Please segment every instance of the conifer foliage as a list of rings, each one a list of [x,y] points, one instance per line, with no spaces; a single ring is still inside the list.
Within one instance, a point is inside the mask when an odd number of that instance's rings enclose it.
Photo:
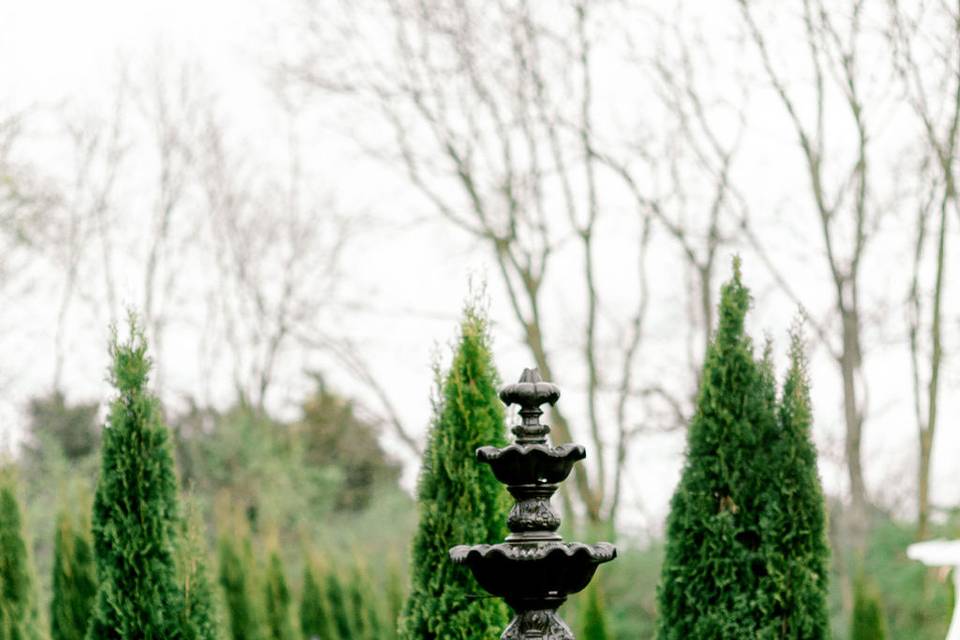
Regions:
[[[162,423],[159,402],[147,390],[150,367],[145,340],[135,320],[131,317],[129,338],[122,343],[114,336],[111,346],[112,364],[110,378],[117,391],[103,436],[101,469],[94,503],[93,528],[98,584],[97,600],[88,636],[92,640],[179,640],[183,638],[181,616],[184,606],[183,595],[178,587],[175,562],[175,547],[178,522],[177,487],[167,431]]]
[[[734,276],[722,289],[718,326],[705,360],[697,408],[689,429],[686,462],[672,501],[667,526],[667,547],[658,594],[660,614],[659,640],[762,638],[820,640],[829,637],[826,610],[828,552],[825,537],[825,516],[810,431],[811,416],[807,378],[799,334],[793,337],[790,368],[778,403],[769,349],[758,361],[744,325],[751,298],[741,279],[739,260],[734,261]]]
[[[30,562],[30,556],[24,534],[21,511],[12,474],[5,470],[0,470],[0,640],[37,640],[41,637],[34,575]]]
[[[203,533],[203,520],[196,502],[189,501],[186,516],[180,524],[181,528],[177,549],[177,565],[179,586],[183,594],[184,606],[181,615],[181,624],[184,640],[213,640],[221,637],[220,628],[220,620],[216,610],[214,593],[207,565],[208,551]]]
[[[581,640],[610,640],[611,636],[608,630],[601,586],[597,583],[590,585],[586,592],[585,603],[583,613],[582,631],[578,637]]]
[[[219,545],[219,582],[223,592],[231,640],[264,640],[266,636],[263,613],[258,595],[258,583],[255,564],[249,540],[246,536],[239,540],[228,536],[222,536]]]
[[[300,612],[301,631],[305,640],[336,640],[337,636],[332,622],[330,607],[322,579],[322,572],[316,561],[311,558],[305,564]]]
[[[828,583],[829,555],[823,494],[818,475],[816,451],[811,438],[812,416],[806,360],[801,331],[797,326],[791,335],[790,362],[778,407],[778,430],[768,450],[770,460],[760,469],[767,479],[767,490],[761,522],[767,577],[761,584],[764,610],[785,638],[829,638]]]
[[[265,580],[265,607],[268,635],[269,640],[296,640],[297,637],[293,621],[292,600],[281,559],[278,553],[275,549],[270,555]]]
[[[84,640],[97,592],[97,586],[92,541],[89,536],[89,519],[84,517],[78,518],[66,509],[58,514],[54,544],[54,560],[52,584],[53,594],[50,610],[51,640]]]
[[[875,588],[861,575],[854,583],[854,605],[850,633],[850,640],[884,640],[888,637],[887,630],[878,595]]]
[[[340,575],[336,569],[332,569],[327,573],[325,581],[331,619],[335,638],[342,640],[353,637],[351,614],[347,600],[347,593]]]
[[[507,610],[500,600],[477,597],[479,588],[467,569],[453,564],[447,554],[454,545],[501,541],[506,533],[507,506],[504,492],[487,467],[476,462],[475,451],[480,445],[505,445],[504,411],[497,395],[498,376],[493,365],[485,317],[476,305],[467,305],[461,325],[459,344],[435,402],[433,419],[418,486],[420,520],[413,544],[412,585],[400,622],[400,637],[404,640],[463,640],[497,638],[508,622]]]

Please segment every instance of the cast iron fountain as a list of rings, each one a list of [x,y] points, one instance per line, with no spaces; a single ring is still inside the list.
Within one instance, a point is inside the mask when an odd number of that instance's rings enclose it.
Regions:
[[[452,561],[470,568],[480,586],[493,595],[503,598],[516,614],[500,640],[575,640],[572,632],[556,613],[569,594],[578,593],[588,585],[599,565],[616,557],[616,547],[606,542],[591,545],[574,542],[563,542],[558,532],[561,520],[550,504],[550,498],[570,473],[574,464],[587,456],[584,447],[574,444],[550,445],[546,439],[551,427],[540,423],[541,405],[556,403],[560,395],[559,387],[542,380],[537,370],[525,369],[518,383],[503,386],[499,394],[504,404],[519,404],[521,423],[512,429],[516,437],[515,442],[503,448],[487,446],[477,449],[478,460],[489,465],[497,479],[506,486],[516,502],[508,517],[509,534],[503,544],[459,545],[450,550]]]

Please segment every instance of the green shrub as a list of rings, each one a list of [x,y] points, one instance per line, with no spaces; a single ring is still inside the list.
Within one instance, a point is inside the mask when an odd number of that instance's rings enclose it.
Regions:
[[[336,636],[340,640],[348,640],[353,638],[352,622],[345,589],[339,573],[336,569],[332,568],[326,574],[326,589],[332,622]]]
[[[266,631],[264,625],[264,614],[260,606],[257,572],[249,540],[246,536],[239,540],[234,537],[222,535],[219,544],[219,583],[222,588],[231,640],[266,640]]]
[[[181,614],[181,624],[184,640],[213,640],[222,637],[221,629],[222,625],[216,606],[216,600],[208,570],[208,551],[203,531],[203,520],[198,507],[192,499],[188,504],[187,514],[181,523],[181,529],[177,547],[177,560],[178,580],[184,599],[184,608]]]
[[[305,640],[339,640],[333,624],[329,603],[323,580],[323,571],[316,560],[309,558],[305,564],[300,615],[301,631]]]
[[[854,605],[851,624],[850,640],[887,640],[887,629],[876,590],[862,576],[855,581],[854,592]]]
[[[578,636],[579,640],[611,640],[611,636],[608,630],[604,601],[601,588],[599,583],[594,583],[587,589],[582,614],[582,630]]]
[[[744,325],[751,298],[741,281],[739,261],[735,260],[733,278],[722,288],[718,326],[705,360],[696,413],[689,428],[686,462],[672,501],[667,526],[666,552],[659,590],[660,616],[658,637],[662,640],[760,638],[822,639],[828,637],[827,606],[827,556],[823,502],[816,467],[816,455],[810,440],[810,410],[805,369],[799,336],[794,336],[783,401],[778,405],[769,349],[758,362]]]
[[[36,589],[28,548],[25,539],[21,512],[12,473],[6,470],[0,470],[0,640],[37,640],[41,638]]]
[[[89,531],[89,518],[77,518],[67,510],[61,510],[58,516],[55,536],[52,587],[53,593],[50,611],[52,640],[83,640],[92,612],[97,590],[94,556]]]
[[[480,445],[505,445],[504,410],[497,396],[498,377],[492,362],[486,320],[476,307],[467,305],[462,323],[459,344],[437,397],[418,487],[420,523],[413,543],[412,586],[400,622],[400,637],[406,640],[463,640],[497,638],[509,621],[506,606],[497,599],[479,597],[481,590],[467,569],[452,563],[448,554],[450,548],[459,544],[500,542],[506,534],[507,503],[505,493],[487,466],[476,463],[475,451]]]
[[[762,537],[762,555],[765,566],[759,585],[763,613],[767,618],[766,627],[774,637],[809,639],[829,638],[829,550],[823,494],[817,470],[817,455],[811,436],[812,417],[806,361],[800,332],[797,328],[791,338],[790,363],[777,412],[779,430],[766,449],[766,459],[757,468],[766,484],[765,500],[759,523]]]
[[[118,393],[111,405],[107,428],[103,432],[101,470],[94,503],[93,528],[98,584],[97,600],[89,632],[90,640],[124,639],[177,640],[183,637],[180,616],[184,606],[183,595],[177,584],[174,552],[178,521],[176,480],[166,427],[162,424],[159,403],[146,389],[150,368],[144,337],[131,317],[129,339],[121,345],[115,335],[111,347],[112,365],[110,378]]]
[[[283,564],[278,552],[275,550],[270,553],[264,584],[265,602],[265,607],[268,635],[269,640],[296,640],[297,636],[293,622],[292,601],[285,575]]]

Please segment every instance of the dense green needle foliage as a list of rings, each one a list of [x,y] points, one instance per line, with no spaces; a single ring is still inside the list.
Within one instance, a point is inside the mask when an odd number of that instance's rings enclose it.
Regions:
[[[404,578],[399,564],[395,558],[391,558],[388,563],[385,591],[386,605],[386,622],[383,636],[388,639],[397,638],[399,633],[398,624],[406,596]]]
[[[878,595],[865,579],[861,577],[856,580],[854,586],[854,607],[852,615],[850,634],[850,640],[887,640],[887,630]]]
[[[249,540],[245,537],[239,541],[231,537],[222,536],[219,545],[219,582],[223,592],[230,632],[228,637],[232,640],[265,640],[264,615],[260,605],[256,568]]]
[[[353,622],[352,627],[356,638],[382,638],[386,635],[393,635],[383,633],[382,613],[380,609],[381,598],[375,593],[369,578],[358,561],[352,569],[349,586],[350,606]]]
[[[823,502],[810,435],[810,403],[800,339],[795,335],[782,401],[778,403],[769,349],[758,362],[743,324],[751,299],[741,280],[739,261],[734,262],[734,277],[723,287],[719,312],[719,324],[705,360],[697,409],[688,433],[687,458],[668,518],[666,553],[659,591],[659,640],[732,640],[741,638],[819,640],[829,637],[826,610],[826,546]]]
[[[292,599],[286,579],[283,565],[278,553],[275,549],[269,557],[264,584],[264,594],[265,610],[268,634],[269,640],[296,640],[297,636],[293,620]]]
[[[89,536],[90,524],[88,518],[76,518],[68,510],[61,510],[57,520],[54,547],[54,560],[52,584],[53,593],[50,611],[51,634],[52,640],[83,640],[92,613],[97,591],[96,573],[92,542]]]
[[[458,544],[490,543],[502,540],[506,532],[507,507],[504,492],[487,467],[476,462],[475,451],[480,445],[505,445],[504,412],[497,395],[498,378],[492,360],[485,318],[475,306],[467,306],[462,324],[459,343],[435,403],[433,419],[418,486],[420,520],[413,546],[412,587],[401,618],[400,637],[406,640],[464,640],[497,637],[509,622],[505,605],[495,599],[474,597],[481,592],[468,570],[451,562],[448,555],[449,549]]]
[[[578,636],[579,640],[609,640],[613,637],[609,634],[602,591],[600,584],[592,584],[585,593],[586,599],[582,615],[581,632]]]
[[[331,569],[326,576],[326,590],[335,637],[341,640],[354,637],[352,627],[351,614],[348,603],[348,594],[338,571]]]
[[[332,621],[330,607],[322,578],[322,572],[317,562],[309,558],[305,564],[300,612],[300,619],[301,631],[305,640],[338,640]]]
[[[781,638],[823,639],[829,636],[828,584],[829,572],[828,561],[830,553],[827,537],[823,495],[817,471],[817,455],[811,436],[812,417],[806,361],[801,334],[798,327],[791,336],[790,364],[783,387],[778,412],[778,433],[769,448],[769,462],[760,468],[767,480],[764,509],[761,515],[763,554],[768,575],[760,582],[764,613],[772,619]]]
[[[158,400],[147,391],[150,364],[143,335],[131,317],[129,338],[122,344],[115,335],[111,344],[112,364],[110,378],[118,393],[111,405],[107,427],[103,430],[101,469],[94,503],[93,528],[98,584],[97,600],[88,636],[92,640],[179,640],[184,637],[181,618],[184,608],[184,597],[177,583],[175,550],[179,517],[177,507],[177,485],[167,431],[163,424]]]
[[[37,640],[41,638],[35,582],[28,549],[25,539],[21,511],[12,474],[6,471],[0,471],[0,640]]]
[[[222,637],[220,622],[215,602],[216,602],[207,564],[208,552],[203,533],[203,522],[199,511],[195,503],[191,501],[188,506],[187,517],[183,519],[177,550],[178,581],[184,598],[184,608],[181,615],[181,624],[184,640],[215,640]]]

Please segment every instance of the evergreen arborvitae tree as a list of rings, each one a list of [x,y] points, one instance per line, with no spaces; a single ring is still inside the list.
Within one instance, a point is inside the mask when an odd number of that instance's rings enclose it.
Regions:
[[[191,500],[188,505],[187,516],[181,523],[181,531],[177,549],[177,560],[178,578],[184,601],[184,607],[180,617],[184,640],[215,640],[221,637],[220,630],[221,626],[216,606],[213,588],[208,572],[208,550],[203,533],[203,520],[196,504]]]
[[[767,493],[762,517],[763,553],[767,574],[761,582],[761,593],[770,628],[781,638],[818,639],[829,638],[828,584],[829,574],[829,552],[823,494],[817,470],[817,454],[811,438],[812,416],[806,360],[801,332],[797,326],[791,336],[790,365],[784,382],[778,412],[779,431],[768,451],[768,463],[760,467],[767,479]]]
[[[301,631],[305,640],[337,640],[336,632],[334,628],[329,604],[323,580],[323,573],[318,562],[309,558],[305,564],[300,614]]]
[[[52,585],[53,590],[50,614],[52,640],[84,640],[95,601],[97,591],[96,572],[92,544],[89,534],[90,525],[87,518],[75,518],[68,510],[62,510],[57,519],[54,547],[54,559]]]
[[[486,321],[477,307],[468,304],[462,323],[459,344],[435,403],[433,420],[424,457],[418,488],[420,521],[413,545],[412,586],[401,619],[399,636],[405,640],[456,640],[485,639],[498,636],[509,622],[507,609],[499,599],[476,597],[481,591],[468,569],[451,563],[447,552],[455,545],[502,541],[506,531],[507,506],[504,492],[487,466],[476,463],[475,451],[480,445],[505,445],[504,411],[497,395],[498,377],[492,361]]]
[[[292,600],[286,580],[283,564],[278,552],[274,550],[270,555],[264,582],[265,608],[268,636],[269,640],[293,640],[297,637],[292,615]]]
[[[350,607],[352,618],[352,626],[355,636],[359,640],[379,640],[383,637],[380,607],[381,599],[372,587],[369,579],[360,564],[356,562],[349,583]]]
[[[611,636],[607,627],[605,608],[600,584],[591,584],[586,593],[586,600],[582,614],[583,620],[581,626],[582,630],[579,636],[579,640],[610,640]]]
[[[266,640],[264,618],[260,604],[257,582],[257,572],[249,540],[245,537],[239,541],[231,537],[222,536],[219,545],[219,582],[223,592],[231,640]]]
[[[743,325],[751,297],[741,281],[739,260],[735,260],[733,279],[723,286],[719,312],[719,324],[706,356],[696,412],[688,433],[687,460],[673,498],[667,525],[667,548],[658,595],[661,615],[658,636],[661,640],[763,638],[818,640],[828,637],[825,596],[827,555],[823,501],[816,468],[816,456],[810,440],[810,407],[804,361],[799,336],[795,336],[782,401],[778,404],[769,345],[758,362]]]
[[[387,622],[384,631],[385,637],[389,639],[398,638],[398,625],[405,598],[404,580],[401,568],[396,558],[392,558],[388,566],[387,574],[386,593]]]
[[[351,620],[351,616],[347,600],[347,594],[339,573],[335,568],[331,568],[326,575],[326,589],[332,623],[336,637],[340,640],[350,640],[354,637]]]
[[[185,601],[176,579],[175,547],[179,518],[177,508],[177,485],[167,431],[163,424],[158,400],[146,390],[151,363],[147,356],[145,338],[132,317],[129,338],[122,345],[115,334],[111,346],[112,365],[110,379],[117,390],[103,434],[101,470],[94,503],[93,528],[98,584],[97,600],[88,634],[89,640],[179,640],[183,638],[181,619]]]
[[[30,556],[24,534],[22,517],[12,472],[0,469],[0,640],[37,640],[41,639],[40,624],[34,575],[31,565]]]
[[[745,333],[744,320],[750,301],[748,290],[743,286],[737,261],[733,279],[723,286],[719,311],[719,324],[705,359],[697,409],[689,429],[686,462],[672,501],[668,519],[666,552],[658,594],[660,614],[659,640],[686,640],[690,638],[729,639],[755,637],[763,620],[757,600],[759,582],[765,570],[760,550],[762,539],[759,523],[763,487],[756,469],[759,455],[776,420],[770,400],[772,382],[768,366],[755,360],[752,345]]]
[[[854,582],[854,605],[852,616],[850,635],[850,640],[887,640],[887,629],[877,593],[868,583],[865,578],[861,577]]]

